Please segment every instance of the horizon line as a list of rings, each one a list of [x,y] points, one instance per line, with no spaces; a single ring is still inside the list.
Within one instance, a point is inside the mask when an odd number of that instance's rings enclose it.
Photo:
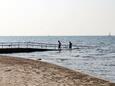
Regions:
[[[0,37],[5,36],[109,36],[111,35],[1,35]],[[115,35],[112,35],[110,36],[115,36]]]

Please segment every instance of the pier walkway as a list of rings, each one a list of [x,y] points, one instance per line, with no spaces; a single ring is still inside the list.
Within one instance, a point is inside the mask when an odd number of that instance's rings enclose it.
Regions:
[[[23,52],[27,52],[42,51],[57,51],[58,49],[58,44],[53,44],[45,43],[31,42],[0,42],[0,53],[12,53]],[[62,45],[61,49],[68,49],[68,45]]]
[[[27,52],[42,51],[58,51],[59,49],[58,48],[58,44],[53,44],[45,43],[31,42],[0,42],[0,53],[14,53]],[[68,44],[62,44],[61,49],[62,50],[68,50],[69,48]],[[85,47],[91,48],[88,46],[82,46],[74,45],[73,44],[72,49],[77,49]]]

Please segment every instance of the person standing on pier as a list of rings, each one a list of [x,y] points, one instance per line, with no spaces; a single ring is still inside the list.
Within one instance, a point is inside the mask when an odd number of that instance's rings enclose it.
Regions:
[[[72,43],[73,42],[69,41],[69,49],[72,49]]]
[[[58,39],[58,49],[61,50],[61,45],[62,45],[60,41]]]

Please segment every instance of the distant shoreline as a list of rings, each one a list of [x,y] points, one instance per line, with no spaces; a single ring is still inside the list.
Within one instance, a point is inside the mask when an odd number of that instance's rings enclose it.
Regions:
[[[62,67],[52,64],[45,62],[39,61],[28,59],[18,58],[6,56],[0,56],[0,86],[21,86],[25,85],[38,86],[57,86],[61,85],[70,86],[81,86],[79,85],[86,86],[115,86],[115,84],[108,81],[96,78],[79,72],[75,71]]]

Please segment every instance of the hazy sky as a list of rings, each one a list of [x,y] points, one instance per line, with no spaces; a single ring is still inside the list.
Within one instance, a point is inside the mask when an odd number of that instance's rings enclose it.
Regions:
[[[115,0],[0,0],[0,35],[105,35],[109,33],[110,32],[113,34],[115,34]]]

